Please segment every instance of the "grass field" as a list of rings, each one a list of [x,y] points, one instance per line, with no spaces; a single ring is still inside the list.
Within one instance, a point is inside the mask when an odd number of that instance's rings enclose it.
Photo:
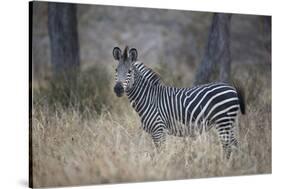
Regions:
[[[174,137],[169,136],[163,150],[157,153],[149,135],[140,128],[140,119],[130,106],[126,97],[121,99],[116,97],[113,92],[113,69],[95,67],[82,72],[78,80],[78,88],[71,90],[71,97],[63,95],[68,85],[64,83],[55,87],[44,81],[33,80],[32,133],[33,168],[33,178],[34,186],[52,186],[81,185],[105,183],[132,182],[195,178],[208,177],[271,173],[271,65],[254,65],[235,65],[232,71],[234,79],[241,83],[246,93],[246,115],[238,118],[240,147],[233,154],[229,162],[222,158],[222,150],[215,132],[211,131],[202,135],[195,139]],[[158,70],[166,82],[182,87],[191,85],[194,74],[194,70],[185,71],[186,75],[181,72],[170,75],[162,70]]]

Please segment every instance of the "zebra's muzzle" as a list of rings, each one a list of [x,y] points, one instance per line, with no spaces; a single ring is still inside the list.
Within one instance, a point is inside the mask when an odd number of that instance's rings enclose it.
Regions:
[[[114,91],[118,97],[121,97],[124,93],[124,89],[121,82],[120,82],[116,83],[116,85],[114,87]]]

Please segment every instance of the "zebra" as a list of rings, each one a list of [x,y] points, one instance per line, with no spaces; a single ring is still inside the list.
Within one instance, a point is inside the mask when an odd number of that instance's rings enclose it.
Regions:
[[[137,49],[126,46],[122,54],[120,47],[114,47],[113,52],[113,57],[118,63],[116,70],[114,91],[118,97],[122,97],[125,92],[132,106],[140,117],[143,129],[150,134],[157,150],[165,140],[167,134],[182,137],[193,137],[202,134],[203,131],[208,131],[212,128],[216,128],[222,147],[224,156],[229,159],[232,151],[232,147],[238,147],[238,142],[235,130],[238,114],[240,108],[241,113],[245,115],[245,105],[243,91],[238,87],[233,87],[225,83],[219,82],[200,85],[189,88],[178,88],[165,85],[158,74],[137,59],[138,54]]]

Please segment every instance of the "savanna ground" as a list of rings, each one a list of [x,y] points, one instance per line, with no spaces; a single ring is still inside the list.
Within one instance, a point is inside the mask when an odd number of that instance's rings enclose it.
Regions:
[[[130,106],[126,97],[118,98],[113,94],[114,76],[114,69],[109,66],[95,66],[82,70],[79,76],[75,87],[66,82],[54,81],[47,79],[33,79],[32,88],[33,99],[32,104],[32,125],[33,177],[34,186],[57,186],[108,183],[133,182],[211,177],[271,173],[271,83],[271,64],[232,64],[232,75],[234,80],[239,81],[245,90],[246,96],[246,114],[238,119],[240,147],[233,154],[229,161],[223,160],[221,146],[215,132],[211,131],[194,139],[168,136],[164,149],[157,153],[149,135],[140,128],[140,120],[138,116]],[[183,87],[188,87],[192,85],[195,72],[195,68],[178,67],[173,73],[163,65],[159,64],[153,68],[162,76],[165,83]]]

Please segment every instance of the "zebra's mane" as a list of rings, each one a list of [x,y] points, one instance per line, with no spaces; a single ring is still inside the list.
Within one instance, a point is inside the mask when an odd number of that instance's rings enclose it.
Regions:
[[[153,83],[154,84],[158,83],[162,83],[162,81],[159,74],[154,71],[141,62],[138,61],[134,63],[134,66],[137,72],[140,76],[142,76],[146,75],[148,81]],[[145,77],[142,78],[146,79]]]
[[[123,56],[125,60],[128,58],[128,51],[129,47],[127,46],[126,46],[123,53]]]

